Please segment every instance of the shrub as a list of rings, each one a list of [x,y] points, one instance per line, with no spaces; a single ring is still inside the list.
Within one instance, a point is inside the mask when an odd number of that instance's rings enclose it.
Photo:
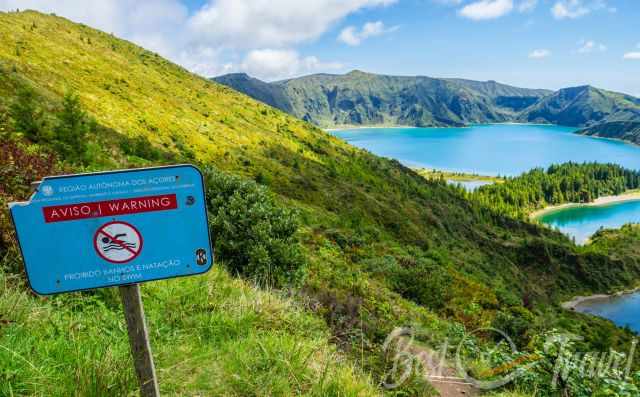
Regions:
[[[397,258],[389,255],[379,257],[367,258],[361,262],[362,268],[376,277],[389,283],[392,289],[407,299],[434,310],[443,310],[452,297],[452,278],[446,264],[438,263],[428,258],[416,258],[409,256]]]
[[[302,272],[304,261],[299,240],[296,233],[299,225],[297,212],[280,205],[268,190],[252,181],[229,175],[216,170],[208,170],[206,174],[208,201],[208,207],[211,214],[210,225],[216,256],[222,260],[232,272],[253,279],[264,285],[277,287],[299,280]]]
[[[156,161],[161,159],[162,155],[161,151],[156,148],[150,143],[148,139],[140,135],[133,138],[124,137],[120,143],[120,147],[125,154],[134,156],[151,161]]]
[[[56,143],[58,151],[64,159],[74,162],[84,162],[87,147],[86,136],[89,130],[89,121],[86,114],[83,110],[78,96],[72,93],[68,93],[64,95],[63,104],[63,108],[57,115],[58,122],[55,128],[57,142]]]
[[[406,298],[435,310],[442,310],[452,297],[452,280],[446,266],[432,262],[426,259],[422,259],[417,262],[415,266],[402,266],[398,268],[393,276],[394,285],[394,289]]]
[[[492,327],[503,332],[514,340],[518,344],[523,347],[526,341],[527,343],[526,333],[535,319],[533,315],[525,308],[516,306],[507,309],[498,311],[495,316],[492,322]]]
[[[35,142],[43,140],[44,131],[45,129],[43,117],[36,104],[36,96],[33,90],[26,88],[22,88],[17,91],[16,99],[9,108],[11,117],[13,120],[13,126],[16,131],[24,133],[26,137]]]

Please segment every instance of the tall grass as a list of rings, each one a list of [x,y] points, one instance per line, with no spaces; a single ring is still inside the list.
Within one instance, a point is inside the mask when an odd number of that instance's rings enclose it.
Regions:
[[[143,296],[162,393],[170,395],[279,396],[299,395],[310,396],[369,396],[378,394],[370,379],[349,365],[328,342],[328,333],[322,321],[306,313],[291,301],[233,279],[223,270],[216,268],[204,276],[151,283],[143,285]],[[88,293],[77,293],[49,298],[37,297],[26,291],[20,277],[0,272],[0,396],[110,396],[137,395],[137,385],[130,357],[128,341],[118,294],[114,288]]]

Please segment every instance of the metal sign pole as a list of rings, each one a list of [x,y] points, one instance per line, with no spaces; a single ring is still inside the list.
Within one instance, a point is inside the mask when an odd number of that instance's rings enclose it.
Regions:
[[[140,385],[140,393],[142,397],[159,397],[159,389],[145,319],[139,284],[135,284],[120,286],[119,289],[124,309],[125,318],[127,323],[128,333],[132,355],[136,372]]]

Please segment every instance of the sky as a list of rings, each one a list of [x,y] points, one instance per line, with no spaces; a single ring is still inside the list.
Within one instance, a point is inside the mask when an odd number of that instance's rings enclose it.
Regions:
[[[477,80],[492,80],[523,87],[555,89],[587,84],[640,97],[640,0],[136,0],[0,0],[0,10],[31,9],[57,14],[119,36],[160,54],[194,72],[207,77],[233,72],[244,72],[261,79],[271,81],[313,73],[344,73],[354,69],[383,74],[465,78]]]

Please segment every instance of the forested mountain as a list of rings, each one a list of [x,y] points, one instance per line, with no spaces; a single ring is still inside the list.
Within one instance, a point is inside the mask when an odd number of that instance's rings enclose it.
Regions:
[[[425,331],[417,340],[432,348],[462,340],[480,354],[490,347],[491,338],[471,333],[478,328],[491,326],[507,331],[528,356],[539,357],[543,364],[510,387],[525,393],[572,395],[579,386],[606,395],[615,386],[638,391],[632,380],[615,381],[608,373],[596,379],[571,379],[558,390],[550,388],[554,360],[543,355],[544,334],[566,331],[582,335],[581,350],[627,350],[633,335],[609,322],[562,310],[557,303],[572,296],[631,286],[640,276],[640,262],[577,246],[557,232],[507,216],[472,200],[444,182],[428,181],[395,161],[381,158],[351,146],[312,125],[219,84],[193,74],[151,52],[106,33],[54,16],[34,12],[0,13],[0,204],[4,209],[0,215],[0,347],[0,395],[132,395],[135,387],[117,292],[110,289],[40,299],[28,291],[5,203],[29,197],[29,182],[46,175],[184,162],[191,162],[205,170],[212,235],[218,262],[215,270],[205,276],[149,283],[142,286],[163,394],[176,395],[372,396],[433,395],[433,390],[418,372],[398,389],[388,390],[380,386],[395,365],[383,350],[385,338],[397,327],[409,326]],[[445,100],[443,106],[430,102],[438,112],[421,110],[424,121],[463,114],[479,120],[503,118],[523,106],[509,86],[425,79],[418,91],[404,99],[418,112],[417,98]],[[505,369],[519,358],[505,353],[498,364]],[[369,85],[369,75],[357,76],[361,88]],[[543,92],[524,90],[521,96],[540,96]],[[488,110],[499,97],[503,105]],[[258,288],[265,279],[278,282]],[[451,86],[464,93],[452,95]]]
[[[356,71],[343,75],[319,74],[270,83],[261,81],[243,74],[232,74],[218,77],[214,80],[296,116],[323,127],[363,125],[458,126],[474,123],[513,122],[548,123],[579,127],[599,126],[603,123],[629,121],[640,122],[640,99],[631,96],[585,86],[562,89],[556,92],[513,87],[492,81],[484,82],[459,79],[439,79],[420,76],[415,77],[378,75]],[[620,136],[627,140],[631,133],[626,124],[616,124]]]

